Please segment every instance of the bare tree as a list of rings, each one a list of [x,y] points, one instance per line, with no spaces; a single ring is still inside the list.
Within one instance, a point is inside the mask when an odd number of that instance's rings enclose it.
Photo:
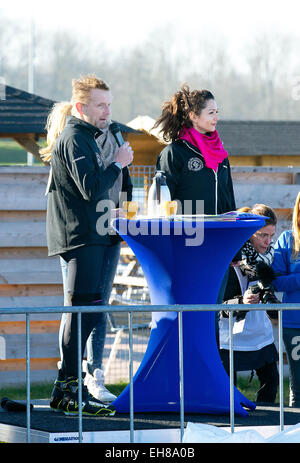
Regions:
[[[254,38],[253,43],[248,45],[246,52],[246,59],[249,69],[249,84],[252,92],[253,98],[252,102],[255,102],[256,112],[256,117],[265,119],[284,118],[286,117],[278,89],[287,84],[288,78],[291,72],[291,60],[292,42],[291,38],[274,32],[270,34],[261,34]]]
[[[83,74],[94,73],[100,76],[110,84],[113,96],[113,117],[125,123],[139,115],[148,115],[156,118],[160,112],[162,103],[174,93],[184,81],[192,88],[208,88],[215,95],[222,119],[300,119],[300,101],[295,98],[296,91],[291,92],[297,78],[300,92],[300,62],[297,53],[291,53],[298,48],[294,37],[276,33],[256,35],[243,52],[247,70],[242,70],[233,60],[230,46],[225,37],[215,36],[212,41],[203,29],[189,31],[181,34],[169,24],[155,28],[144,41],[132,47],[115,51],[102,43],[100,34],[99,41],[63,30],[47,31],[36,26],[36,40],[34,68],[35,72],[35,93],[54,100],[68,100],[71,95],[71,80]],[[0,16],[0,74],[8,84],[27,90],[28,25],[15,23]]]

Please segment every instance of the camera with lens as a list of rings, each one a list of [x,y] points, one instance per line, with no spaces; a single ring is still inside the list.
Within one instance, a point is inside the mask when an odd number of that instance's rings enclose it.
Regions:
[[[248,290],[255,294],[259,294],[260,299],[261,303],[266,304],[276,304],[282,302],[276,297],[274,288],[272,284],[273,280],[277,277],[273,269],[263,261],[259,262],[252,266],[241,260],[240,268],[244,274],[248,276],[249,282],[256,281],[256,283],[252,285],[249,285]],[[239,321],[245,318],[247,311],[234,311],[233,314],[236,318],[236,321]],[[278,311],[267,310],[269,317],[273,319],[278,319]]]
[[[255,267],[255,273],[258,280],[256,284],[249,287],[252,293],[260,295],[260,300],[263,304],[274,303],[281,303],[275,295],[275,291],[272,283],[276,276],[274,270],[269,266],[263,262],[258,262]]]

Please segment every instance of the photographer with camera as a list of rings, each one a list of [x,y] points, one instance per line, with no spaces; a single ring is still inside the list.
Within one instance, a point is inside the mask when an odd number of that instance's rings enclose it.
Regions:
[[[277,220],[275,213],[270,207],[262,204],[257,204],[250,208],[241,208],[238,212],[245,212],[266,217],[266,225],[255,233],[244,245],[241,250],[242,260],[230,267],[228,283],[224,295],[224,304],[242,304],[246,305],[262,303],[264,304],[281,302],[275,297],[272,281],[275,277],[271,267],[274,251],[272,240],[275,233]],[[234,312],[233,339],[235,385],[237,371],[252,371],[251,380],[255,369],[260,385],[256,398],[256,403],[274,403],[278,389],[279,377],[277,366],[278,354],[274,342],[272,324],[269,317],[274,315],[262,310],[252,310],[249,306],[249,310]],[[228,313],[223,309],[219,322],[220,342],[220,355],[225,369],[229,374],[229,322]]]

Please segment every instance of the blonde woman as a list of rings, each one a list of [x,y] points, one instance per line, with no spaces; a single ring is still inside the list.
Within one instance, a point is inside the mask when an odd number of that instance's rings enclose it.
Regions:
[[[108,129],[110,117],[111,94],[107,84],[95,76],[86,76],[72,82],[73,88],[72,101],[56,107],[50,117],[49,143],[47,148],[42,151],[44,158],[51,162],[51,173],[48,184],[48,198],[46,223],[48,251],[49,256],[59,255],[67,267],[67,287],[68,305],[74,306],[107,305],[107,271],[111,268],[111,254],[115,243],[104,220],[109,199],[116,203],[121,184],[116,185],[133,158],[133,151],[127,142],[119,148],[114,147]],[[53,410],[71,414],[78,414],[77,327],[77,315],[70,313],[65,315],[64,326],[61,342],[62,356],[62,365],[55,383],[50,405]],[[106,406],[98,399],[88,393],[87,388],[83,386],[84,396],[83,414],[102,415],[113,415],[115,411],[113,406]],[[82,314],[82,357],[88,339],[95,327],[104,322],[103,313],[91,313],[87,312]]]
[[[284,231],[279,237],[275,245],[275,250],[273,268],[275,272],[278,276],[274,283],[276,290],[283,293],[283,302],[290,303],[300,303],[300,257],[299,253],[300,247],[300,192],[296,199],[293,213],[292,226],[292,230]],[[290,407],[300,407],[300,311],[293,310],[287,311],[283,311],[283,338],[286,350],[289,367],[290,393],[289,402]]]

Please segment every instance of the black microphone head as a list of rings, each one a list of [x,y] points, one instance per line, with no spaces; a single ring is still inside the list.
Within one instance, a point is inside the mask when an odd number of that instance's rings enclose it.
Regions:
[[[115,135],[116,133],[120,132],[120,127],[118,123],[114,122],[112,122],[109,126],[109,130]]]
[[[112,122],[109,127],[109,129],[113,135],[116,140],[117,143],[119,147],[123,145],[124,141],[122,135],[119,124],[115,122]]]

